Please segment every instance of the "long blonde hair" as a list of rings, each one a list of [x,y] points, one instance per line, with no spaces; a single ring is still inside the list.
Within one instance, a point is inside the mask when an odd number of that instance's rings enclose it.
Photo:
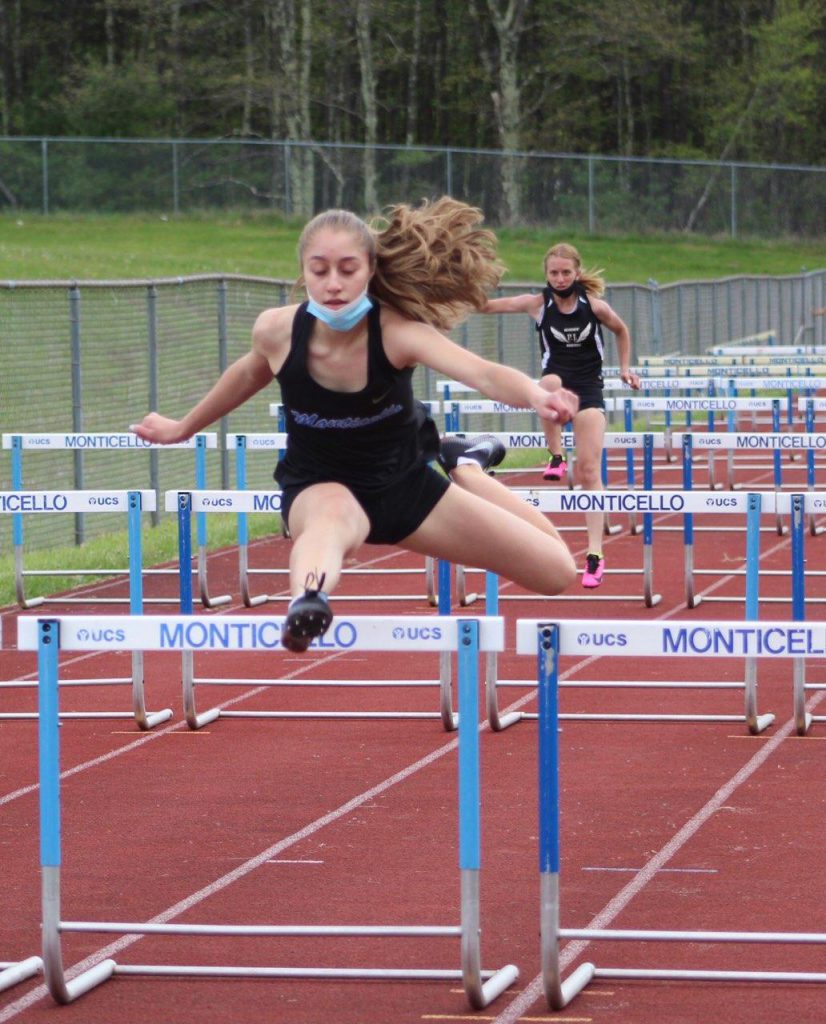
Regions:
[[[605,293],[605,282],[602,276],[604,272],[601,268],[583,269],[581,256],[575,247],[567,243],[557,243],[546,251],[543,261],[543,269],[547,280],[547,268],[548,260],[553,257],[571,260],[575,264],[578,275],[578,281],[589,295],[599,298]]]
[[[444,330],[450,329],[474,311],[482,309],[488,298],[488,293],[498,285],[505,268],[496,255],[497,239],[493,232],[479,227],[485,217],[480,209],[446,196],[431,203],[426,200],[416,207],[405,204],[392,206],[377,225],[377,255],[376,268],[370,290],[380,301],[385,301],[407,317],[425,322]]]
[[[484,217],[480,209],[446,196],[432,202],[425,200],[416,207],[405,204],[394,205],[369,225],[354,214],[344,210],[328,210],[309,220],[299,239],[298,253],[300,262],[312,237],[323,228],[348,231],[367,254],[372,272],[369,293],[380,301],[394,308],[407,318],[427,323],[447,331],[486,303],[489,292],[497,286],[505,269],[496,254],[496,237],[493,232],[479,227]]]

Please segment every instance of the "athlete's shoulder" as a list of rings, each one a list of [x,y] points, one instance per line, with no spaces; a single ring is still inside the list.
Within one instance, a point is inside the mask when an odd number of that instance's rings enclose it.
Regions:
[[[264,354],[269,355],[275,350],[290,343],[293,321],[299,307],[298,303],[286,306],[270,308],[263,311],[258,315],[254,324],[252,333],[253,347]]]

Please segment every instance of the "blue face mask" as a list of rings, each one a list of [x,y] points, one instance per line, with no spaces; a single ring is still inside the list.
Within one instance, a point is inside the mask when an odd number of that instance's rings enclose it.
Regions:
[[[335,330],[343,332],[351,330],[367,313],[373,307],[373,301],[367,296],[366,289],[359,297],[341,308],[334,310],[317,304],[311,297],[308,302],[307,311],[320,320]]]

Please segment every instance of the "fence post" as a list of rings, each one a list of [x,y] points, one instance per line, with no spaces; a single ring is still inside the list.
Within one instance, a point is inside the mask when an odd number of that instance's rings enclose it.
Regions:
[[[738,234],[737,211],[737,181],[736,166],[732,164],[730,170],[730,200],[731,222],[731,237],[736,239]]]
[[[154,283],[147,287],[147,321],[149,386],[148,391],[148,409],[157,410],[159,405],[158,382],[157,319],[157,290]],[[150,465],[150,486],[156,493],[160,493],[158,451],[152,448],[149,453]],[[151,524],[156,527],[160,521],[160,514],[157,508],[151,513]]]
[[[179,167],[178,148],[177,144],[174,140],[172,143],[172,182],[173,192],[172,201],[173,211],[175,214],[179,213]]]
[[[41,141],[41,170],[42,192],[42,210],[44,214],[49,214],[49,186],[48,163],[48,141],[44,137]]]
[[[83,429],[80,311],[81,295],[77,283],[72,283],[69,290],[71,350],[72,425],[73,432],[80,433]],[[74,489],[84,489],[83,451],[77,448],[73,453],[74,481]],[[75,545],[81,545],[84,540],[84,514],[79,512],[75,514]]]
[[[218,311],[218,351],[219,375],[225,371],[228,365],[227,312],[227,282],[223,278],[218,281],[217,291]],[[230,462],[226,444],[227,422],[227,417],[223,417],[220,422],[219,431],[221,454],[221,485],[223,489],[231,489],[229,466]]]
[[[651,277],[648,282],[650,301],[650,316],[651,350],[652,354],[656,355],[660,354],[662,347],[662,310],[658,282]]]

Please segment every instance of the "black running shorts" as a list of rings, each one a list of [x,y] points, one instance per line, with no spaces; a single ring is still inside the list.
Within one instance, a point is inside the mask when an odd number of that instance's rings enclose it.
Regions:
[[[601,380],[595,383],[582,384],[571,382],[566,382],[564,377],[561,377],[563,387],[572,392],[579,398],[579,411],[591,408],[596,408],[605,411],[605,404],[603,388]],[[552,370],[548,373],[560,376],[558,372]]]
[[[396,544],[415,531],[425,520],[450,485],[449,480],[429,464],[419,462],[400,479],[383,489],[366,491],[347,485],[367,515],[371,528],[366,540],[372,544]],[[301,491],[319,481],[309,480],[304,483],[282,487],[282,518],[289,526],[289,513],[292,503]]]

